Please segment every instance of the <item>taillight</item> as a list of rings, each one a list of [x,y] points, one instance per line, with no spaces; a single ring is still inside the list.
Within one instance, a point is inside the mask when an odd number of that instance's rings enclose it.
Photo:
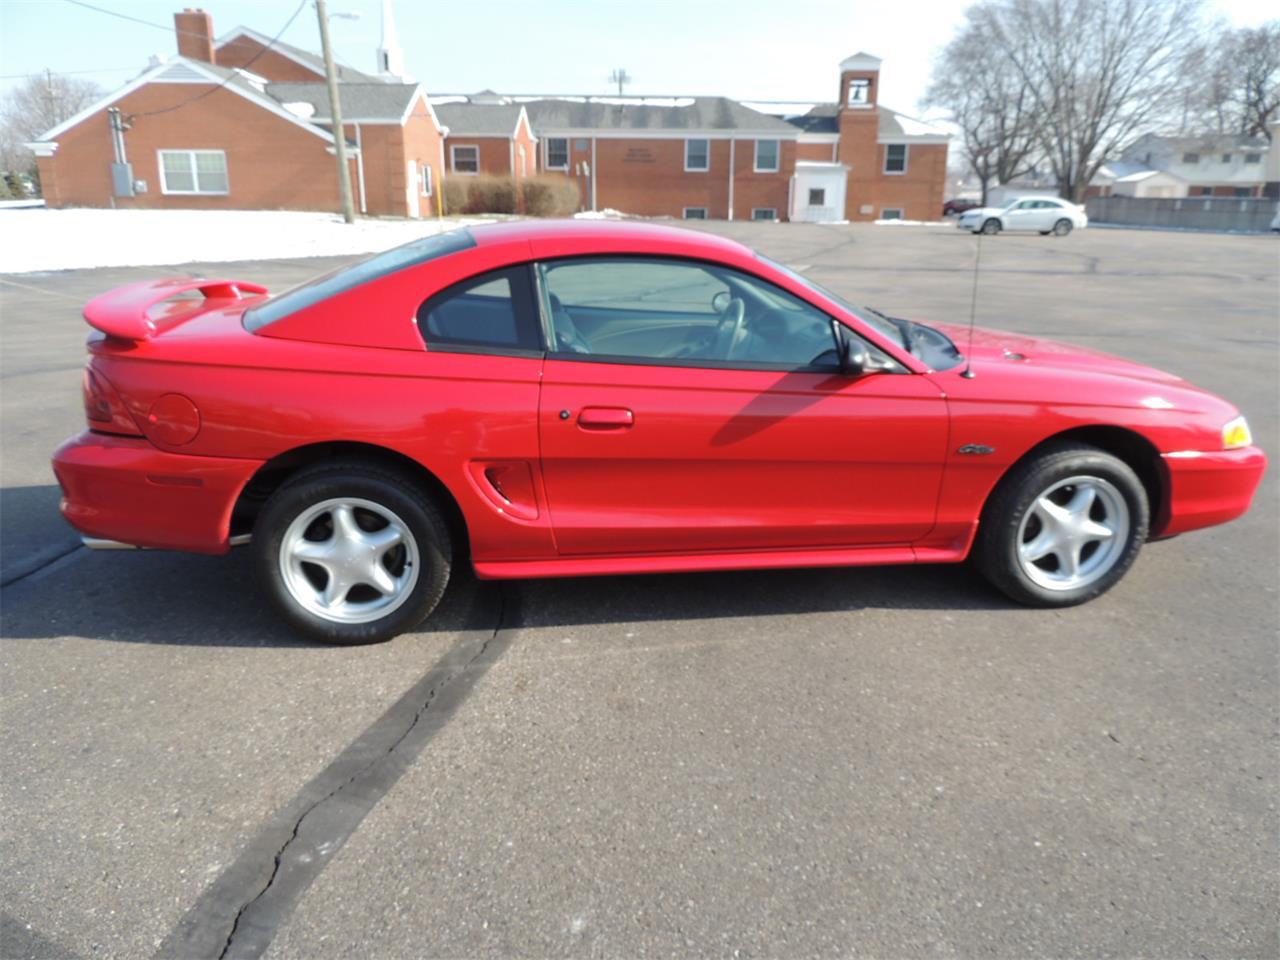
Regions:
[[[85,367],[83,378],[83,396],[85,412],[91,429],[100,432],[141,436],[141,432],[128,412],[115,389],[100,372],[96,371],[91,364]]]

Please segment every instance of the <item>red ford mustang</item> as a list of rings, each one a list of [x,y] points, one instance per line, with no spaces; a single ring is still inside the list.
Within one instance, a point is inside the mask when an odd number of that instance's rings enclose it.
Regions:
[[[1235,407],[1173,375],[1061,343],[911,322],[855,306],[733,241],[667,227],[574,222],[521,222],[459,230],[410,243],[272,297],[252,283],[184,279],[130,285],[92,300],[84,396],[89,428],[53,456],[66,518],[95,545],[134,545],[218,554],[251,539],[266,591],[289,622],[326,641],[356,643],[383,640],[420,623],[439,602],[457,558],[467,556],[480,578],[961,561],[971,554],[995,586],[1022,603],[1059,607],[1095,598],[1122,578],[1145,541],[1231,520],[1247,511],[1267,461]]]

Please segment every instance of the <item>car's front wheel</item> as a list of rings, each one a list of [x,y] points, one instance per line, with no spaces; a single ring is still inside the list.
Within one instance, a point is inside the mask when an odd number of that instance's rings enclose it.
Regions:
[[[1060,237],[1068,235],[1072,231],[1073,227],[1072,221],[1066,218],[1062,218],[1057,221],[1053,228],[1053,234]]]
[[[1000,221],[995,218],[989,218],[981,225],[981,233],[988,235],[994,235],[999,233],[1002,227]]]
[[[406,478],[373,464],[349,463],[308,468],[273,493],[256,522],[253,537],[260,577],[274,606],[293,626],[321,641],[340,644],[365,644],[383,641],[418,625],[437,605],[449,580],[451,548],[448,526],[430,497]]]
[[[1082,603],[1103,594],[1122,578],[1136,558],[1148,534],[1149,504],[1143,483],[1126,463],[1098,448],[1078,444],[1060,444],[1016,467],[999,485],[984,511],[974,556],[985,577],[1010,598],[1032,606],[1059,607]]]

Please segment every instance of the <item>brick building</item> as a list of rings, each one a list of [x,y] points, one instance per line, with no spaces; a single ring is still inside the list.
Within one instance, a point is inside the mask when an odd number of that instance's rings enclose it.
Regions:
[[[942,131],[878,105],[880,59],[861,52],[840,64],[839,101],[814,105],[800,115],[775,111],[770,103],[742,103],[721,97],[500,97],[489,91],[471,97],[447,96],[436,99],[452,145],[455,127],[477,122],[497,104],[524,108],[537,138],[539,170],[574,178],[589,209],[611,208],[633,215],[694,218],[812,220],[933,219],[940,215],[946,183],[947,135]]]
[[[179,56],[154,65],[119,89],[29,144],[36,154],[46,205],[87,207],[336,210],[340,204],[333,157],[335,145],[322,62],[314,55],[241,27],[215,43],[210,15],[202,11],[188,10],[174,15]],[[366,214],[417,217],[435,214],[436,186],[444,168],[444,131],[421,85],[343,68],[339,86],[351,178],[359,210]]]
[[[404,72],[389,2],[384,2],[383,38],[376,75],[339,67],[343,131],[359,211],[371,215],[419,217],[437,213],[443,177],[494,174],[521,178],[541,173],[575,178],[586,209],[611,208],[639,216],[782,220],[932,219],[940,214],[946,180],[946,134],[878,105],[879,59],[860,53],[840,64],[838,102],[814,105],[803,115],[720,97],[508,97],[492,93],[432,98]],[[174,15],[179,56],[153,65],[129,83],[28,145],[35,151],[47,205],[163,208],[336,210],[340,205],[333,157],[336,147],[322,60],[314,54],[240,26],[216,41],[210,14],[189,8]]]

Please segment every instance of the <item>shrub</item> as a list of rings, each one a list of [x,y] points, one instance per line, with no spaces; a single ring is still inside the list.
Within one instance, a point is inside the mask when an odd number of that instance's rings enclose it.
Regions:
[[[517,212],[517,192],[514,179],[506,176],[479,175],[470,179],[468,197],[465,209],[466,213],[482,213],[513,214]]]
[[[482,214],[486,213],[513,214],[517,212],[517,192],[514,180],[510,177],[485,175],[470,177],[453,176],[445,179],[444,198],[446,214]]]
[[[443,182],[443,199],[444,211],[446,215],[457,215],[463,212],[467,203],[468,193],[467,179],[455,177],[446,177]]]
[[[25,181],[19,173],[11,172],[7,172],[3,176],[8,192],[13,198],[20,199],[26,199],[29,195]]]
[[[524,210],[529,216],[546,217],[569,216],[578,211],[580,204],[580,195],[578,185],[574,180],[562,176],[549,175],[524,179],[520,184]]]
[[[8,186],[7,178],[0,175],[0,200],[12,199],[12,194]]]

